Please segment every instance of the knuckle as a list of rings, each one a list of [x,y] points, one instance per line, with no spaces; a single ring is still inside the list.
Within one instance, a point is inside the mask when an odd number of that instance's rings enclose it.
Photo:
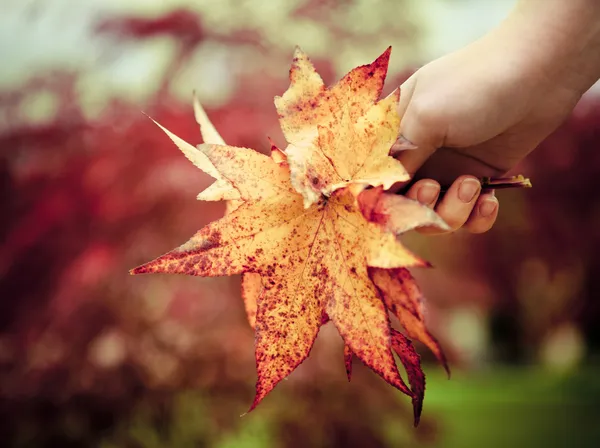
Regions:
[[[446,118],[438,105],[428,97],[413,99],[410,104],[406,116],[411,127],[419,130],[419,139],[423,139],[427,140],[428,144],[438,147],[442,146],[447,134],[448,127],[446,122]]]
[[[441,119],[439,108],[435,107],[435,103],[426,98],[424,99],[415,99],[411,102],[410,111],[414,119],[422,124],[426,126],[434,126],[440,123]]]

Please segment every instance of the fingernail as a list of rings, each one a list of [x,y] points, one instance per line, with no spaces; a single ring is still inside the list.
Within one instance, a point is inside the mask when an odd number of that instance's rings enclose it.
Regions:
[[[418,147],[403,136],[401,134],[396,141],[392,146],[390,150],[390,154],[393,158],[403,151],[410,150],[414,150]]]
[[[496,210],[498,206],[498,200],[494,197],[489,197],[491,198],[487,198],[480,204],[479,209],[479,214],[483,217],[488,217],[492,215]]]
[[[433,202],[437,197],[440,191],[440,187],[438,184],[434,183],[427,182],[418,189],[417,194],[417,200],[421,203],[427,205]]]
[[[400,135],[397,140],[396,143],[399,147],[405,150],[412,150],[417,149],[417,146],[415,145],[410,141],[402,135]]]
[[[466,178],[468,179],[463,180],[459,187],[458,194],[459,199],[463,202],[467,203],[471,202],[480,189],[481,187],[480,182],[475,179],[471,178]]]

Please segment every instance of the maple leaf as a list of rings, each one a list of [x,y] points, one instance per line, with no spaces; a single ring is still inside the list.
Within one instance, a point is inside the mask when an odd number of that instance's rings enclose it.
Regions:
[[[306,54],[297,47],[290,72],[290,88],[280,97],[276,97],[275,102],[283,132],[289,144],[285,150],[290,166],[293,186],[305,197],[305,207],[318,201],[323,195],[327,196],[337,189],[353,183],[389,188],[396,182],[409,180],[409,176],[400,162],[389,156],[390,149],[399,136],[400,118],[397,109],[400,92],[399,88],[383,100],[378,101],[385,80],[391,47],[371,64],[354,69],[332,87],[327,89]]]
[[[446,371],[450,375],[448,364],[437,340],[430,334],[425,325],[424,308],[425,300],[415,280],[407,269],[403,268],[395,269],[384,269],[370,268],[369,272],[372,280],[377,287],[388,310],[397,317],[407,334],[427,346],[441,363]],[[400,235],[412,229],[426,226],[432,224],[443,230],[450,229],[447,225],[433,210],[424,208],[418,203],[403,196],[386,193],[379,187],[361,192],[357,200],[364,217],[372,222],[376,222],[385,229],[395,234]]]
[[[382,297],[388,310],[397,317],[408,336],[422,343],[429,348],[443,366],[449,376],[450,372],[446,358],[438,342],[429,332],[426,327],[423,309],[424,305],[424,298],[414,279],[408,270],[400,268],[391,270],[375,269],[370,269],[370,274]]]
[[[413,395],[412,399],[414,414],[414,423],[416,427],[419,422],[422,409],[425,387],[425,376],[421,368],[420,361],[420,357],[416,351],[410,340],[405,337],[402,333],[392,328],[391,331],[391,340],[392,348],[399,358],[405,368]],[[344,360],[348,381],[351,381],[353,353],[349,346],[344,345]]]
[[[417,426],[419,422],[422,409],[422,405],[424,397],[425,387],[425,376],[421,368],[420,361],[420,357],[416,351],[410,340],[406,338],[403,334],[392,328],[392,346],[395,352],[398,356],[406,371],[413,395],[412,399],[414,416],[414,425]]]
[[[307,57],[297,48],[290,74],[291,84],[287,92],[276,100],[282,128],[289,144],[284,154],[272,143],[271,157],[250,149],[226,146],[197,102],[195,110],[205,143],[195,148],[162,128],[195,165],[215,178],[216,182],[198,197],[205,200],[223,199],[236,203],[225,216],[201,229],[187,243],[152,261],[134,269],[132,273],[173,273],[202,276],[220,276],[242,274],[242,292],[250,324],[256,329],[255,348],[257,372],[256,394],[250,411],[282,380],[307,358],[321,326],[331,320],[344,340],[348,375],[350,371],[348,359],[355,355],[386,381],[412,398],[417,423],[420,415],[425,382],[418,356],[406,338],[391,328],[387,309],[394,310],[408,305],[385,296],[394,293],[392,282],[377,282],[372,277],[379,271],[396,273],[407,267],[428,265],[398,242],[398,235],[413,228],[428,225],[447,226],[433,211],[417,202],[404,198],[394,204],[394,195],[383,193],[384,188],[408,177],[401,164],[389,156],[390,147],[397,140],[399,119],[396,109],[398,92],[378,101],[387,69],[389,49],[372,64],[354,69],[332,88],[326,89]],[[402,380],[392,353],[393,347],[407,371],[411,389]],[[404,219],[396,205],[411,215]]]
[[[209,160],[200,150],[174,134],[151,118],[153,122],[167,134],[167,135],[193,164],[201,170],[215,179],[215,182],[197,196],[197,199],[205,201],[221,201],[219,200],[233,201],[233,208],[239,204],[240,195],[238,191],[233,187],[229,181],[222,177]],[[224,144],[224,141],[208,118],[204,110],[194,95],[194,105],[195,117],[200,127],[201,134],[205,143]]]

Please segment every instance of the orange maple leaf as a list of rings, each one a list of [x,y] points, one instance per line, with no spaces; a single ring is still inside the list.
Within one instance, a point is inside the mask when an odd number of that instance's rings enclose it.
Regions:
[[[226,200],[234,204],[223,218],[204,227],[185,244],[154,260],[134,269],[132,273],[175,273],[202,276],[243,275],[242,291],[250,323],[256,330],[255,347],[257,373],[256,394],[250,411],[283,379],[307,358],[321,326],[331,319],[345,342],[346,360],[354,354],[386,381],[412,398],[417,423],[423,399],[424,380],[418,356],[407,339],[390,326],[388,308],[400,318],[405,310],[415,318],[406,320],[408,335],[427,343],[427,330],[422,331],[420,308],[410,309],[410,303],[416,296],[394,283],[406,267],[428,265],[399,244],[398,235],[416,227],[428,225],[447,226],[432,210],[412,200],[385,193],[382,189],[409,178],[402,165],[388,154],[397,138],[400,118],[396,110],[400,92],[378,101],[387,70],[389,49],[372,64],[356,68],[330,89],[326,89],[306,56],[297,48],[290,73],[291,85],[281,98],[276,98],[281,124],[289,144],[284,153],[273,145],[270,157],[251,149],[226,146],[196,100],[195,111],[205,143],[195,148],[161,127],[195,165],[215,178],[216,182],[198,196],[205,200]],[[393,348],[406,368],[411,389],[401,379],[392,352]],[[395,300],[395,288],[405,292],[404,299]],[[379,279],[377,272],[390,273],[389,278]]]
[[[306,207],[340,188],[352,184],[391,187],[394,183],[408,180],[409,176],[400,162],[389,156],[391,146],[398,138],[400,119],[397,109],[400,92],[399,88],[383,100],[378,101],[384,84],[391,47],[371,64],[355,68],[328,90],[305,53],[296,48],[290,75],[290,88],[281,96],[274,99],[279,116],[281,127],[289,144],[285,150],[290,166],[293,186],[304,196]]]

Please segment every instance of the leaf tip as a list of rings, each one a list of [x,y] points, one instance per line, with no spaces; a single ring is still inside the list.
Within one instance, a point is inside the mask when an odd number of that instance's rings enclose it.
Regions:
[[[447,379],[450,380],[451,378],[451,371],[449,365],[447,361],[444,356],[444,358],[441,361],[443,367],[447,375]]]
[[[376,59],[375,64],[379,66],[384,66],[387,70],[387,66],[391,55],[392,45],[388,46],[386,50]]]
[[[307,56],[306,55],[306,54],[301,48],[299,45],[295,45],[293,55],[294,59]]]
[[[422,403],[417,403],[418,401],[417,399],[413,398],[413,408],[414,418],[413,425],[415,428],[419,426],[422,408]]]
[[[282,163],[286,161],[287,159],[284,153],[275,143],[271,138],[272,137],[267,137],[270,145],[271,147],[271,157],[277,164]]]
[[[246,415],[254,410],[263,399],[266,395],[267,394],[263,392],[261,393],[258,389],[258,384],[255,396],[251,405],[249,408],[242,416]]]
[[[147,265],[142,265],[135,268],[129,270],[129,274],[133,276],[134,275],[144,274],[149,272]]]
[[[351,381],[352,373],[352,369],[353,353],[351,349],[350,349],[348,345],[344,345],[344,359],[346,374],[349,383]]]

